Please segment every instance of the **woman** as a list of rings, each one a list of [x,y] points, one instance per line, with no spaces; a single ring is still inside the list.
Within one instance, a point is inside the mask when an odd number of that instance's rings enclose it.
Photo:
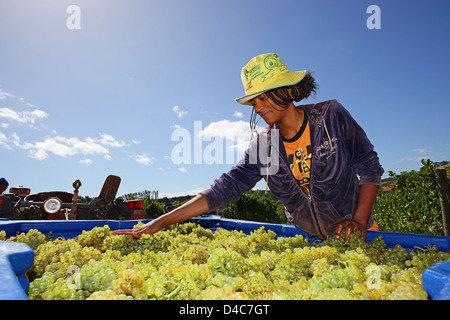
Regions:
[[[324,239],[335,234],[339,237],[345,227],[345,242],[353,231],[359,231],[365,239],[366,230],[377,230],[371,212],[381,181],[382,169],[377,155],[362,128],[357,124],[344,107],[335,100],[314,104],[297,106],[293,104],[306,98],[317,90],[313,75],[306,71],[291,72],[276,54],[263,54],[254,58],[242,69],[241,76],[246,95],[235,100],[242,104],[252,106],[251,128],[256,128],[255,119],[259,114],[268,125],[250,144],[245,154],[239,163],[213,183],[210,188],[201,193],[184,205],[134,230],[118,230],[113,234],[131,234],[138,238],[144,233],[154,233],[165,227],[220,208],[224,208],[231,202],[237,201],[242,193],[251,190],[260,179],[264,178],[271,191],[284,205],[286,215],[290,222],[314,237]]]

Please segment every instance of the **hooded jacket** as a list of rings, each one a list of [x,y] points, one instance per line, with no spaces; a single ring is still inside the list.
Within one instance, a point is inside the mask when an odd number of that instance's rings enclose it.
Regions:
[[[344,220],[351,220],[357,205],[360,184],[370,184],[381,185],[381,177],[384,171],[379,162],[378,156],[364,131],[341,104],[334,100],[314,104],[304,105],[296,107],[303,109],[309,119],[312,152],[309,193],[304,190],[292,174],[282,139],[276,124],[267,127],[252,141],[239,163],[228,172],[223,174],[206,190],[201,193],[206,199],[210,211],[225,207],[230,203],[239,200],[241,194],[251,190],[260,179],[264,178],[273,195],[285,206],[285,214],[291,223],[312,236],[321,239],[334,235],[337,225]],[[366,227],[371,228],[374,220],[371,213]]]

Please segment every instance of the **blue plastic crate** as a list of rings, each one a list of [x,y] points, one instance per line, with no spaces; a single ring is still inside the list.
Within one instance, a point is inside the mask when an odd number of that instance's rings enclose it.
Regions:
[[[0,241],[0,300],[11,299],[27,299],[28,283],[25,275],[27,270],[33,266],[34,253],[26,244],[5,242]],[[45,234],[51,233],[56,237],[72,238],[82,233],[83,230],[90,230],[95,227],[107,225],[113,230],[124,229],[130,229],[139,222],[135,220],[118,221],[114,220],[99,220],[41,221],[14,221],[2,220],[0,224],[0,230],[5,230],[7,238],[22,232],[26,233],[31,229],[36,229]],[[274,232],[279,236],[290,237],[297,235],[302,235],[309,238],[310,242],[318,240],[292,225],[273,224],[221,218],[217,216],[203,216],[185,221],[197,223],[204,227],[213,231],[219,228],[230,230],[238,230],[248,234],[254,230],[263,227]],[[450,251],[450,237],[386,232],[367,232],[367,242],[381,235],[389,248],[398,244],[407,249],[418,247],[424,248],[430,245],[436,245],[440,251]],[[439,299],[450,300],[450,273],[441,271],[450,269],[449,262],[444,266],[436,264],[424,272],[423,284],[424,288],[432,299]],[[141,220],[145,223],[150,220]]]
[[[25,273],[33,266],[34,258],[34,251],[29,248],[29,246],[23,243],[19,243],[0,241],[0,299],[5,300],[26,300],[28,291],[29,284]]]
[[[435,300],[450,300],[450,261],[442,261],[435,264],[423,272],[422,276],[423,282],[423,287],[430,297]]]

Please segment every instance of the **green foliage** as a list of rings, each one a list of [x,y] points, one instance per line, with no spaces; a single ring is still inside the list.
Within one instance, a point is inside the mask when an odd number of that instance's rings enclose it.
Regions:
[[[162,201],[157,199],[153,199],[149,196],[148,195],[143,198],[144,204],[144,209],[145,209],[147,213],[147,217],[150,219],[154,219],[164,214],[165,212],[165,205]],[[183,202],[175,200],[172,203],[173,210],[183,204]]]
[[[399,175],[389,170],[389,175],[393,180],[395,185],[392,190],[387,191],[380,189],[372,211],[376,221],[382,231],[395,232],[401,232],[421,234],[443,235],[443,225],[440,207],[440,199],[437,181],[437,175],[435,166],[428,160],[422,160],[423,167],[418,171],[403,172]]]
[[[231,203],[224,211],[224,217],[231,219],[247,220],[259,222],[276,223],[289,223],[284,213],[284,206],[270,194],[265,196],[263,192],[252,190],[242,195],[240,199],[235,203]],[[145,196],[143,199],[144,203],[144,209],[146,210],[148,218],[153,219],[159,217],[165,213],[164,203],[162,201]],[[183,202],[175,200],[171,203],[174,209],[183,204]]]
[[[269,195],[265,195],[261,192],[256,190],[251,190],[249,192],[242,194],[240,199],[236,202],[229,205],[224,211],[224,215],[226,218],[271,223],[289,223],[284,212],[284,207],[280,202]]]
[[[143,197],[144,205],[144,209],[146,210],[147,216],[148,218],[153,219],[157,218],[158,217],[163,214],[164,214],[164,204],[159,202],[157,199],[152,199],[148,196]]]

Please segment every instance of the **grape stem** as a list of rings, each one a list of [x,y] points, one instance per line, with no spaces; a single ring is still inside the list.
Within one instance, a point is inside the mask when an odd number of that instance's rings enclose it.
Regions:
[[[183,281],[179,281],[181,282],[178,284],[172,281],[167,281],[175,285],[177,285],[177,286],[173,291],[166,295],[165,294],[165,298],[169,299],[179,291],[181,287],[181,285]]]

